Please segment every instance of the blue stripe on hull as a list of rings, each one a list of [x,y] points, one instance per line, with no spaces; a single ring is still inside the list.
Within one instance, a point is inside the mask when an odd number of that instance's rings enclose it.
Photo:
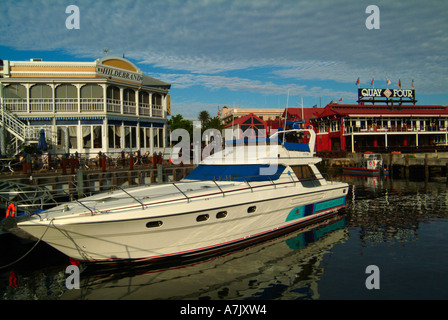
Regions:
[[[290,211],[285,221],[286,222],[294,220],[299,219],[327,210],[334,208],[335,209],[342,206],[345,206],[346,202],[346,196],[342,197],[317,203],[300,206],[296,207]]]

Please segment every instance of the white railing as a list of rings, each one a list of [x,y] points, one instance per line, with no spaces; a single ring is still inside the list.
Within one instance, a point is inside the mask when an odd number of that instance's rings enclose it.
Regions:
[[[81,112],[93,112],[104,111],[104,99],[102,98],[81,98]]]
[[[16,98],[3,98],[3,103],[5,107],[9,110],[13,112],[27,112],[27,101],[26,99]]]
[[[107,112],[120,113],[121,113],[121,103],[119,99],[112,99],[108,98],[106,101],[107,107]]]
[[[17,98],[3,98],[3,105],[10,111],[16,113],[51,112],[104,112],[104,98],[83,98],[79,99],[80,103],[78,107],[78,98],[49,98],[33,98],[29,99],[29,108],[27,103],[27,99]],[[163,117],[163,109],[161,105],[157,105],[139,102],[139,115],[154,117]],[[122,113],[121,107],[122,103],[119,99],[112,99],[108,98],[106,101],[106,112],[117,113]],[[128,114],[137,115],[137,106],[135,102],[131,101],[123,101],[123,114]]]
[[[162,106],[160,105],[153,105],[152,108],[152,116],[157,117],[163,117]]]
[[[7,130],[15,136],[22,141],[37,141],[39,138],[41,129],[45,130],[47,134],[51,134],[52,136],[51,126],[31,126],[27,125],[21,121],[11,112],[5,108],[0,109],[1,116],[1,120],[0,125],[3,124]]]
[[[53,99],[51,98],[31,98],[30,101],[30,111],[33,112],[53,112]]]
[[[78,112],[78,99],[76,98],[56,98],[55,101],[55,111],[58,112]]]
[[[148,116],[152,116],[151,109],[151,105],[148,103],[140,102],[139,105],[139,115]]]
[[[135,101],[125,101],[127,100],[123,101],[123,113],[126,114],[136,114],[136,105]]]

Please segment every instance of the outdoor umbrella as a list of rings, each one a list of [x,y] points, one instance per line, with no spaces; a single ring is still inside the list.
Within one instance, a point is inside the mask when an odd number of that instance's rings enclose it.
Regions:
[[[40,130],[40,135],[37,146],[37,150],[40,151],[47,151],[48,149],[48,147],[46,141],[44,128]]]

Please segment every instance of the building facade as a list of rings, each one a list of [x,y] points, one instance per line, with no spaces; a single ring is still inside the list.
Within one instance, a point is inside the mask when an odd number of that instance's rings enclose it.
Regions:
[[[273,120],[282,116],[284,109],[254,109],[232,108],[224,107],[219,110],[218,115],[224,124],[237,118],[245,116],[249,114],[253,114],[265,121]]]
[[[380,150],[385,151],[409,151],[414,152],[419,149],[442,147],[447,144],[448,112],[448,107],[435,105],[403,106],[377,105],[373,106],[361,105],[343,105],[333,104],[326,106],[321,114],[312,121],[317,132],[317,141],[318,151],[341,151],[356,152]]]
[[[26,143],[37,143],[38,133],[44,130],[50,153],[73,153],[88,154],[129,152],[156,153],[162,152],[167,144],[167,116],[170,112],[170,84],[143,74],[139,68],[127,59],[110,56],[91,62],[48,62],[33,58],[29,61],[4,61],[0,68],[1,136],[1,150],[4,155],[8,146]]]
[[[243,137],[252,138],[266,138],[268,135],[267,129],[268,129],[266,121],[263,120],[259,117],[252,113],[233,120],[224,127],[224,129],[230,129],[239,134],[234,138],[238,139],[242,139]]]
[[[358,89],[358,104],[340,104],[335,101],[322,108],[291,108],[285,111],[288,121],[304,120],[306,126],[311,125],[316,133],[316,152],[391,152],[395,151],[406,152],[412,152],[442,150],[446,151],[448,147],[448,107],[441,105],[416,105],[415,89],[389,89]]]

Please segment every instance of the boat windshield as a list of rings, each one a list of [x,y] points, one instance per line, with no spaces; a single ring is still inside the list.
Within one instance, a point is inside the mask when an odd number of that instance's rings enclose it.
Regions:
[[[305,134],[302,132],[298,132],[295,130],[290,130],[292,131],[288,131],[280,132],[278,134],[278,142],[283,144],[284,146],[287,150],[296,151],[301,151],[310,152],[309,140],[309,136]]]
[[[230,165],[206,165],[202,164],[197,167],[188,175],[183,179],[194,180],[214,180],[253,181],[262,181],[277,180],[285,169],[286,167],[282,165],[271,166],[263,164],[252,164]],[[269,174],[262,174],[266,172]]]

